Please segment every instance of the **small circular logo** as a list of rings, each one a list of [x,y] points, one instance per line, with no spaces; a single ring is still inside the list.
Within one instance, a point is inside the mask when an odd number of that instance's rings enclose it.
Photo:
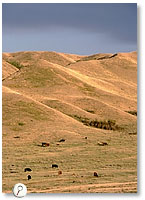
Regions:
[[[13,192],[14,196],[19,197],[19,198],[24,197],[27,193],[27,188],[24,184],[20,183],[18,183],[14,185]]]

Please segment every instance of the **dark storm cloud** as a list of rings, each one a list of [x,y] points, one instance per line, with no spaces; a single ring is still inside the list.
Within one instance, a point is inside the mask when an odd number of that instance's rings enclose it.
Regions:
[[[44,30],[51,31],[52,29],[69,28],[86,31],[87,32],[100,33],[109,35],[112,37],[125,42],[126,41],[132,43],[136,43],[137,35],[136,27],[137,25],[137,4],[3,4],[3,20],[2,18],[3,26],[3,34],[12,31],[17,31],[21,30],[26,31],[33,30],[37,31]]]

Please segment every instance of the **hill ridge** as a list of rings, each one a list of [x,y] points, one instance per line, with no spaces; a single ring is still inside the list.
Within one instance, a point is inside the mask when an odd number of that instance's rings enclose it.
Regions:
[[[137,192],[137,104],[137,52],[109,54],[96,54],[87,56],[83,56],[53,52],[18,52],[14,53],[3,53],[3,76],[2,87],[3,91],[2,100],[3,118],[2,122],[3,152],[3,192],[9,192],[17,180],[23,180],[23,183],[27,185],[27,177],[24,171],[26,167],[32,168],[32,179],[28,186],[29,192],[64,192],[66,193],[79,192]],[[53,163],[59,166],[56,169],[52,168]]]

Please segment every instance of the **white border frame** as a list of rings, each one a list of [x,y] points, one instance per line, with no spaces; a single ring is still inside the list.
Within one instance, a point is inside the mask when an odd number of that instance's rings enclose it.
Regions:
[[[2,3],[136,3],[138,4],[138,193],[136,194],[80,194],[38,194],[40,193],[32,194],[28,194],[25,198],[26,200],[29,199],[35,200],[36,198],[39,199],[46,199],[46,198],[58,200],[67,198],[72,199],[94,199],[99,198],[99,200],[103,199],[107,199],[111,200],[117,198],[118,200],[123,199],[133,200],[134,199],[145,199],[145,169],[144,171],[145,163],[145,157],[143,154],[143,150],[145,150],[145,139],[144,126],[143,122],[145,119],[145,101],[143,97],[145,97],[145,56],[145,50],[143,50],[143,43],[145,46],[145,25],[145,21],[144,23],[145,17],[145,5],[144,0],[127,0],[129,1],[123,0],[89,0],[91,1],[85,0],[71,0],[68,2],[68,0],[34,0],[21,0],[2,0],[0,4],[0,30],[1,28],[0,41],[1,44],[0,49],[1,53],[0,56],[0,60],[1,66],[2,66],[2,7]],[[0,157],[0,195],[1,199],[15,199],[17,198],[12,195],[14,194],[2,194],[2,157],[1,155]],[[0,131],[2,134],[2,92],[0,94]],[[1,154],[2,155],[2,135],[0,141],[0,146]],[[1,71],[0,76],[1,80],[2,80],[2,68],[3,67],[1,67]],[[2,90],[2,81],[1,82],[0,87],[1,92]]]

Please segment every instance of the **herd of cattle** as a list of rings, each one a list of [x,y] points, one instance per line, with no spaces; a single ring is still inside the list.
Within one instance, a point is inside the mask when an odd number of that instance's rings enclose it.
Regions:
[[[49,143],[43,142],[42,141],[41,147],[48,147],[51,145]],[[100,146],[105,146],[109,144],[106,142],[98,142],[99,147]],[[30,172],[33,170],[30,168],[26,168],[25,167],[24,172]],[[56,164],[52,164],[51,167],[54,168],[58,168],[60,167]],[[94,176],[96,177],[100,177],[99,176],[97,172],[94,172]],[[27,175],[27,179],[30,180],[32,178],[31,175]],[[62,175],[62,171],[60,169],[58,172],[58,175]],[[61,139],[57,142],[65,142],[65,139]],[[86,136],[85,139],[88,139]]]

